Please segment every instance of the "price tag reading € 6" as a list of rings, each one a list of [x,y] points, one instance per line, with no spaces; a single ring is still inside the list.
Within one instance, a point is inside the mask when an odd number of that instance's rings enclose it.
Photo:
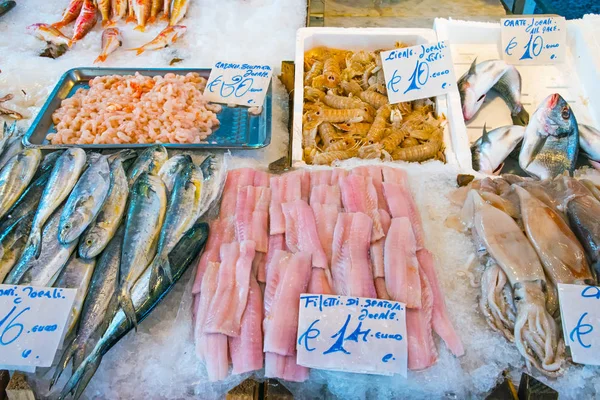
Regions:
[[[262,106],[271,80],[272,72],[272,68],[268,65],[252,65],[244,63],[230,63],[218,61],[215,65],[210,74],[204,93],[204,97],[209,101],[218,103],[233,104],[252,107],[257,107]]]
[[[432,44],[426,44],[392,50],[381,53],[382,62],[389,101],[393,104],[445,94],[457,86],[450,51],[447,40]]]
[[[501,20],[502,56],[504,60],[512,64],[555,64],[564,62],[566,45],[566,22],[564,17],[556,16],[523,16],[512,18],[505,18]]]
[[[399,302],[357,297],[325,295],[302,294],[300,298],[297,350],[297,364],[312,368],[386,375],[401,374],[406,377],[407,371],[407,348],[405,310],[405,305]]]
[[[76,295],[76,289],[67,289],[9,285],[0,285],[0,365],[50,367],[52,363]]]
[[[566,345],[570,347],[573,361],[581,364],[600,365],[600,287],[565,284],[559,284],[558,289],[559,299],[565,342]]]

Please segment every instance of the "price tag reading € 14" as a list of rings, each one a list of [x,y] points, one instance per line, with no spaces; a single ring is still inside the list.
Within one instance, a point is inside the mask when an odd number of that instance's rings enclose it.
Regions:
[[[204,97],[209,101],[228,104],[234,104],[252,107],[257,107],[262,106],[271,80],[272,72],[272,68],[268,65],[252,65],[244,63],[228,63],[219,61],[215,65],[210,74],[204,93]]]
[[[570,347],[573,361],[581,364],[600,365],[600,287],[565,284],[558,284],[558,290],[560,307],[565,341],[565,345]]]
[[[445,94],[456,87],[456,82],[450,50],[446,41],[436,43],[420,45],[381,52],[381,55],[389,102],[393,104]]]
[[[504,60],[512,64],[555,64],[564,62],[566,45],[566,22],[564,17],[556,16],[524,16],[512,18],[505,18],[501,20],[502,56]]]
[[[52,363],[76,295],[76,289],[67,289],[9,285],[0,285],[0,365],[50,367]]]
[[[407,348],[405,310],[405,305],[398,302],[366,298],[326,295],[302,294],[300,298],[297,350],[297,364],[312,368],[386,375],[398,374],[407,375]]]

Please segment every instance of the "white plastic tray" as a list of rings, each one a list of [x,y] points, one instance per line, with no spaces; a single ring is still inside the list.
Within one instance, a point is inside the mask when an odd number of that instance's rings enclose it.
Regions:
[[[302,139],[303,79],[304,52],[314,48],[321,46],[357,51],[362,50],[371,50],[393,48],[396,42],[400,41],[412,45],[437,42],[435,32],[431,29],[423,29],[409,28],[405,29],[389,28],[302,28],[297,31],[295,63],[296,67],[295,73],[294,110],[293,125],[292,158],[294,164],[303,164]],[[446,161],[451,164],[458,164],[454,152],[454,147],[452,131],[456,129],[464,129],[462,115],[458,121],[454,121],[447,113],[449,103],[456,103],[460,108],[460,99],[457,89],[449,94],[436,97],[436,108],[438,113],[446,115],[448,120],[444,135]],[[454,126],[458,122],[459,127]]]
[[[517,66],[522,78],[522,103],[531,116],[544,98],[553,93],[559,93],[572,107],[578,122],[595,126],[600,122],[600,83],[598,70],[590,47],[584,38],[585,34],[582,28],[582,20],[567,21],[567,40],[566,63],[558,65]],[[439,40],[449,40],[457,79],[467,71],[472,61],[477,57],[478,61],[501,58],[500,24],[442,19],[438,18],[433,23]],[[461,129],[452,129],[455,153],[460,167],[466,171],[472,168],[470,144],[481,136],[484,124],[488,130],[512,124],[510,110],[500,97],[492,95],[487,97],[478,114]],[[460,102],[450,103],[448,109],[448,119],[453,120],[462,120],[462,110]]]

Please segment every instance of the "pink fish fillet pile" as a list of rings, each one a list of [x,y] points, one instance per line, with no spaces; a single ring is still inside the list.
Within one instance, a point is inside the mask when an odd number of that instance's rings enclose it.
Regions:
[[[309,369],[296,364],[296,345],[300,294],[305,293],[356,296],[400,301],[406,305],[408,368],[421,371],[436,363],[438,355],[433,333],[439,335],[455,356],[464,354],[463,345],[449,318],[435,270],[435,258],[426,248],[421,216],[410,189],[406,172],[398,168],[369,165],[347,170],[339,168],[308,171],[298,170],[277,176],[249,168],[229,171],[224,187],[219,216],[210,223],[210,234],[197,268],[193,289],[193,317],[197,356],[204,363],[209,381],[223,380],[231,374],[240,374],[265,369],[265,377],[301,382],[309,379]]]

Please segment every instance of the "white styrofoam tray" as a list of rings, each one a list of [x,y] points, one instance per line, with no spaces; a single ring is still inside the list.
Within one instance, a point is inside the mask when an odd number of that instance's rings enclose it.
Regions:
[[[522,76],[522,103],[531,116],[544,98],[553,93],[559,93],[573,109],[578,122],[598,127],[600,120],[600,83],[594,61],[594,57],[589,46],[584,39],[581,20],[567,21],[567,46],[565,63],[557,65],[516,66]],[[457,80],[465,73],[475,58],[480,62],[485,60],[501,58],[501,29],[499,23],[491,23],[443,19],[437,18],[434,22],[434,28],[437,34],[438,40],[449,40]],[[463,130],[458,129],[452,130],[454,148],[459,165],[464,170],[471,170],[472,166],[470,144],[478,139],[481,135],[485,124],[488,130],[512,124],[510,109],[499,96],[492,94],[487,97],[481,108],[474,118],[463,125]],[[460,102],[450,103],[448,109],[448,116],[451,120],[462,119],[462,110]]]
[[[292,158],[294,164],[303,163],[302,136],[302,123],[304,75],[304,53],[316,47],[322,46],[355,51],[362,50],[393,49],[396,42],[401,41],[410,45],[414,45],[437,42],[435,33],[432,29],[402,28],[325,28],[302,28],[297,31],[295,63],[295,80],[293,122]],[[460,99],[457,89],[455,88],[449,94],[436,97],[436,109],[438,113],[446,115],[448,122],[444,132],[445,154],[447,163],[458,164],[454,152],[454,145],[451,132],[457,129],[465,130],[462,115],[457,122],[447,114],[448,103],[456,103],[460,108]]]

